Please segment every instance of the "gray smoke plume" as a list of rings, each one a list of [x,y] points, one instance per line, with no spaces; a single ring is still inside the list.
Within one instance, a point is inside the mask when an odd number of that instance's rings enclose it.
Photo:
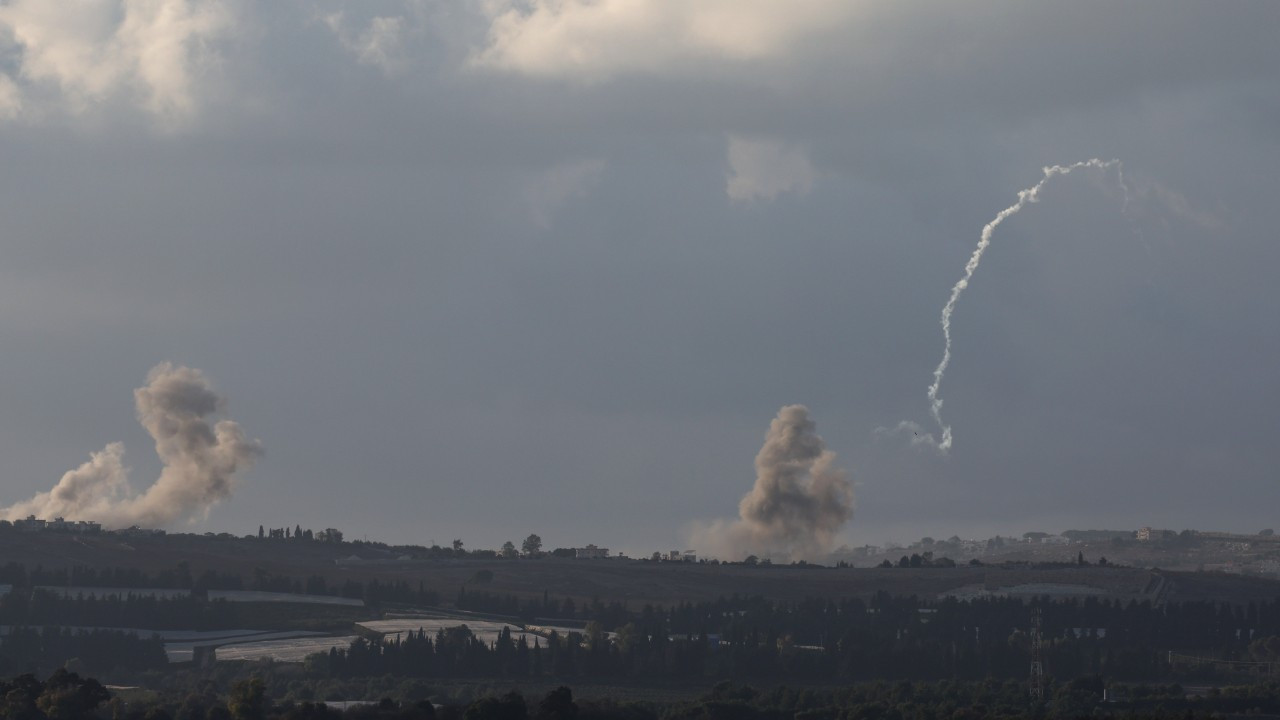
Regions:
[[[247,438],[237,423],[224,419],[211,425],[208,417],[222,410],[224,402],[200,370],[163,363],[150,370],[145,386],[134,391],[137,418],[154,439],[163,470],[156,482],[140,494],[135,493],[128,480],[129,470],[123,463],[124,446],[112,442],[77,469],[67,472],[51,490],[1,510],[0,517],[12,520],[31,515],[44,518],[63,517],[70,520],[95,520],[107,527],[161,527],[179,520],[206,516],[213,506],[230,496],[237,485],[239,472],[248,469],[262,453],[260,442]]]
[[[769,556],[780,554],[794,559],[820,559],[830,552],[836,534],[853,514],[853,493],[847,474],[834,466],[836,455],[827,449],[807,408],[801,405],[791,405],[782,408],[771,424],[763,445],[755,460],[757,477],[754,487],[739,503],[739,517],[736,521],[715,523],[693,530],[694,547],[728,557],[741,557],[750,554]]]
[[[1122,163],[1117,159],[1105,161],[1095,158],[1065,166],[1059,165],[1044,167],[1042,179],[1034,185],[1018,192],[1018,201],[1000,212],[983,227],[979,241],[966,265],[962,276],[953,287],[949,297],[941,312],[940,322],[944,338],[944,348],[942,358],[933,373],[933,381],[927,390],[931,414],[940,431],[940,439],[922,429],[920,425],[911,421],[902,421],[892,431],[881,428],[877,432],[901,433],[912,432],[912,445],[929,445],[945,454],[953,447],[952,427],[944,422],[941,415],[943,401],[940,394],[941,384],[951,359],[951,318],[961,295],[968,286],[988,247],[995,229],[1007,219],[1021,210],[1028,204],[1038,202],[1040,189],[1053,177],[1067,174],[1074,170],[1084,168],[1108,169],[1115,166],[1119,186],[1123,193],[1124,203],[1122,210],[1127,210],[1129,194],[1123,178]]]

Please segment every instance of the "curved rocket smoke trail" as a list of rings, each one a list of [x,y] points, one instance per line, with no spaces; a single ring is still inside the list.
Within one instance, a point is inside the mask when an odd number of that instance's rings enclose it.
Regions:
[[[968,287],[997,227],[1028,204],[1038,202],[1038,193],[1051,178],[1084,168],[1107,169],[1115,167],[1118,175],[1118,181],[1127,205],[1128,191],[1123,179],[1121,160],[1115,159],[1105,161],[1095,158],[1068,165],[1056,165],[1043,167],[1043,177],[1034,185],[1018,192],[1018,199],[1016,203],[1002,210],[983,227],[979,241],[964,268],[964,274],[954,285],[948,299],[941,312],[940,319],[944,340],[944,348],[942,358],[933,373],[933,381],[927,391],[931,415],[940,430],[940,440],[931,433],[923,432],[918,424],[910,421],[902,421],[895,430],[899,432],[908,431],[913,433],[912,444],[932,446],[944,454],[949,451],[953,443],[952,427],[943,421],[941,413],[943,402],[940,392],[942,382],[951,359],[951,319],[961,294]]]

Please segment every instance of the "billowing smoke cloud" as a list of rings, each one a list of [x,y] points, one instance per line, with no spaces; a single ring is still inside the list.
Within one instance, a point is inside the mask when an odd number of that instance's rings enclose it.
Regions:
[[[107,527],[161,527],[179,520],[205,516],[215,504],[229,497],[237,486],[239,473],[249,468],[262,452],[260,442],[247,438],[237,423],[226,419],[210,424],[209,416],[221,411],[224,403],[200,370],[163,363],[151,369],[145,386],[134,391],[137,418],[154,439],[163,470],[157,481],[139,495],[129,485],[129,469],[123,464],[124,445],[112,442],[79,467],[64,474],[55,487],[30,499],[0,510],[0,517],[12,520],[31,515],[44,518],[63,517],[70,520],[95,520]]]
[[[1096,158],[1068,165],[1044,166],[1042,179],[1033,186],[1018,192],[1018,202],[1002,210],[983,227],[978,244],[964,268],[964,273],[953,287],[949,297],[941,312],[940,322],[944,338],[943,356],[933,373],[933,381],[927,391],[931,414],[940,432],[940,438],[923,430],[919,424],[911,421],[902,421],[892,431],[881,428],[879,432],[912,433],[912,444],[930,446],[946,454],[953,446],[952,427],[944,422],[941,415],[943,401],[940,394],[941,384],[951,359],[951,319],[960,297],[969,284],[982,259],[996,228],[1007,219],[1021,210],[1028,204],[1039,201],[1039,192],[1051,178],[1082,168],[1108,169],[1115,166],[1119,186],[1123,193],[1126,210],[1128,202],[1128,190],[1124,183],[1121,161],[1114,159],[1105,161]]]
[[[853,510],[853,493],[847,474],[834,466],[836,455],[827,448],[806,408],[800,404],[783,407],[771,424],[763,445],[755,460],[757,476],[754,488],[739,502],[739,520],[717,523],[694,529],[692,542],[701,552],[710,552],[728,558],[744,557],[749,554],[768,556],[783,555],[795,559],[820,559],[830,552],[836,534],[851,517]]]

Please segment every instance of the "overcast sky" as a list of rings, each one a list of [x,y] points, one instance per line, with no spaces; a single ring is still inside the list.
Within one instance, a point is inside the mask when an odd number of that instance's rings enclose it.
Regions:
[[[840,543],[1094,527],[1254,530],[1277,525],[1280,410],[1280,241],[1280,4],[1273,2],[864,3],[847,0],[447,0],[280,0],[0,0],[0,506],[29,499],[111,442],[123,441],[137,491],[160,475],[153,442],[135,417],[132,392],[161,361],[202,369],[227,402],[225,413],[266,449],[230,499],[181,529],[251,532],[260,524],[341,528],[351,537],[489,548],[537,531],[551,547],[592,543],[633,552],[685,548],[693,524],[735,516],[769,422],[783,405],[803,403],[853,481],[857,507]],[[986,223],[1042,177],[1042,166],[1120,158],[1127,197],[1114,171],[1084,169],[1047,181],[1036,202],[1001,224],[953,319],[953,357],[941,390],[955,446],[945,455],[875,431],[909,419],[934,432],[925,392],[943,350],[938,315]]]

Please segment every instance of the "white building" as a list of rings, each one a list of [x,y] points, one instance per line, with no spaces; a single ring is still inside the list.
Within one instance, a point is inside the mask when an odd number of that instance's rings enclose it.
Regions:
[[[26,519],[13,521],[13,524],[16,529],[27,531],[40,531],[45,529],[46,525],[45,521],[37,518],[33,515],[29,515]]]
[[[600,548],[592,544],[590,544],[585,547],[575,549],[575,557],[578,559],[598,559],[607,558],[610,551],[606,548]]]

